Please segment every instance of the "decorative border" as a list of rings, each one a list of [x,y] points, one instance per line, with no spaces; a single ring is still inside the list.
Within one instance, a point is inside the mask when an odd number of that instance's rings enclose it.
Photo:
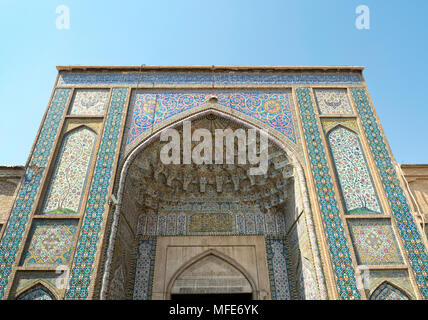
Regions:
[[[279,235],[269,235],[265,237],[266,251],[266,256],[269,274],[269,277],[271,289],[272,299],[277,300],[289,300],[294,299],[297,295],[295,284],[295,278],[292,274],[290,269],[291,265],[289,254],[289,250],[286,237],[285,236]],[[282,256],[286,261],[285,270],[276,270],[282,272],[286,279],[284,279],[279,275],[275,273],[275,267],[273,259],[274,257],[273,244],[278,242],[282,249]],[[286,286],[287,292],[281,292],[281,288],[277,288],[277,284],[282,280],[283,283],[280,283],[281,286]]]
[[[71,89],[56,89],[51,103],[37,141],[18,194],[16,199],[3,237],[0,244],[0,299],[3,298],[8,281],[21,243],[23,239],[23,235],[30,216],[34,201],[39,189],[52,148],[58,134],[59,128],[66,105],[70,95]]]
[[[112,178],[113,166],[116,154],[119,147],[119,135],[121,128],[123,115],[128,93],[128,88],[117,88],[113,89],[110,106],[107,117],[105,127],[96,162],[93,178],[88,197],[86,210],[77,245],[70,276],[69,288],[66,293],[65,299],[84,299],[88,298],[88,292],[94,268],[96,252],[102,226],[109,187]]]
[[[137,260],[135,266],[133,289],[132,296],[134,300],[151,300],[152,295],[154,272],[155,258],[156,254],[157,238],[156,236],[138,236],[138,251]],[[142,245],[146,245],[147,251],[147,256],[140,256],[140,248]],[[137,282],[141,283],[141,288],[136,287]]]
[[[296,88],[296,93],[298,104],[300,111],[302,124],[311,165],[314,180],[321,212],[325,229],[326,238],[329,248],[339,294],[342,299],[361,299],[361,295],[357,287],[355,271],[353,265],[350,252],[346,238],[343,224],[334,191],[332,179],[327,162],[327,158],[321,138],[321,133],[318,127],[311,95],[309,88]]]
[[[425,299],[428,299],[428,256],[419,232],[418,231],[413,217],[410,211],[409,205],[401,187],[392,162],[392,158],[388,150],[384,139],[379,129],[379,125],[369,102],[366,92],[364,88],[352,88],[351,91],[355,105],[357,109],[369,144],[381,177],[384,188],[402,239],[408,255],[409,260],[415,275],[416,280],[422,295]]]
[[[73,85],[177,85],[198,85],[209,84],[228,85],[243,84],[276,85],[299,84],[361,84],[361,78],[360,74],[354,73],[336,73],[332,74],[326,73],[306,73],[284,72],[279,73],[247,72],[149,72],[145,71],[139,72],[69,72],[63,71],[59,73],[58,86]]]

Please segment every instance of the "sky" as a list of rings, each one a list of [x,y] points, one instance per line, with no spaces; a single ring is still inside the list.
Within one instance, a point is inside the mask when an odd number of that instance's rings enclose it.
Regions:
[[[52,91],[57,74],[56,65],[302,65],[359,65],[365,67],[364,76],[389,144],[398,163],[428,163],[428,109],[426,105],[428,65],[428,22],[426,18],[428,0],[398,1],[376,0],[301,0],[297,1],[207,0],[98,1],[54,0],[32,1],[0,0],[0,165],[25,165]],[[355,22],[359,15],[355,9],[360,5],[366,5],[370,11],[370,29],[357,29]],[[56,8],[63,5],[68,6],[70,14],[70,29],[58,29]]]

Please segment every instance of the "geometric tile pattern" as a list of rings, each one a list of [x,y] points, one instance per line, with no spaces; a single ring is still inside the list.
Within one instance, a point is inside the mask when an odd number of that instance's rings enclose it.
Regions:
[[[428,299],[428,255],[420,234],[417,229],[415,221],[410,211],[409,205],[402,189],[392,162],[391,156],[389,152],[373,111],[370,105],[366,92],[364,88],[352,88],[351,91],[357,109],[369,144],[380,175],[394,217],[402,240],[408,256],[418,285],[422,295],[426,299]]]
[[[76,89],[74,95],[72,102],[71,108],[69,114],[72,115],[86,116],[87,115],[104,115],[108,97],[109,93],[109,90],[80,89]]]
[[[289,265],[287,255],[286,245],[286,241],[284,236],[268,236],[265,238],[266,244],[267,264],[268,264],[269,275],[271,287],[272,299],[275,300],[290,300],[291,298],[289,279],[288,270],[287,265]]]
[[[82,225],[79,236],[70,276],[69,288],[66,293],[66,299],[87,299],[89,287],[91,281],[99,239],[105,211],[105,206],[107,202],[107,194],[112,177],[113,165],[119,143],[119,135],[121,128],[122,119],[128,92],[128,88],[114,88],[112,92],[112,96],[98,153]]]
[[[353,113],[349,100],[346,89],[314,89],[316,99],[320,114],[324,115],[325,114],[335,114],[344,115]]]
[[[58,129],[71,89],[56,89],[49,107],[34,149],[30,159],[29,165],[19,191],[2,239],[0,245],[0,299],[3,298],[4,292],[20,245],[22,241],[24,231],[30,216],[31,210],[42,179],[53,144],[58,133]]]
[[[370,172],[357,134],[341,126],[337,126],[327,134],[327,138],[334,162],[335,167],[339,180],[341,191],[346,207],[346,214],[376,214],[381,213],[381,210]]]
[[[136,300],[150,300],[151,298],[153,281],[154,271],[154,267],[156,251],[156,237],[149,237],[145,236],[139,238],[138,247],[135,276],[133,299]]]
[[[231,215],[227,213],[198,213],[188,216],[183,213],[178,214],[174,213],[154,215],[153,214],[141,215],[138,223],[137,232],[140,235],[240,235],[263,234],[286,234],[285,220],[283,214],[271,214],[273,213],[257,214],[251,213]]]
[[[36,288],[33,288],[27,291],[18,297],[17,300],[55,300],[51,293],[48,290],[41,286],[37,286]]]
[[[63,265],[68,263],[72,249],[75,234],[77,226],[77,221],[73,220],[40,220],[34,222],[28,238],[28,243],[22,257],[22,265],[29,266],[40,266]]]
[[[389,220],[367,219],[353,219],[348,221],[349,231],[353,242],[358,264],[367,265],[377,265],[398,264],[403,263],[402,257],[391,226]]]
[[[360,299],[361,295],[357,287],[355,271],[353,267],[351,256],[346,237],[345,238],[344,227],[336,198],[334,192],[333,184],[321,138],[321,134],[317,122],[312,101],[311,90],[308,88],[297,88],[296,93],[299,108],[309,157],[309,161],[311,166],[323,222],[330,253],[333,269],[335,274],[338,291],[341,299]]]
[[[410,298],[403,292],[391,284],[389,282],[385,281],[374,291],[370,297],[370,300],[410,300]]]
[[[91,162],[97,135],[86,127],[80,127],[67,133],[63,140],[60,150],[57,156],[57,160],[47,193],[45,202],[42,211],[43,214],[78,214],[85,185]]]
[[[134,90],[132,94],[126,145],[129,145],[145,132],[153,127],[157,126],[167,119],[207,103],[211,95],[215,94],[219,104],[223,105],[227,108],[238,111],[267,125],[268,127],[276,130],[294,143],[296,143],[295,129],[292,112],[293,106],[293,101],[291,92],[287,91],[278,93],[264,92],[231,92],[225,91],[217,92],[213,91],[171,92],[148,93],[145,91],[136,91]]]
[[[274,214],[269,212],[264,214],[252,214],[254,213],[238,214],[236,216],[236,234],[240,235],[263,234],[280,234],[285,235],[286,233],[285,218],[283,214]]]
[[[244,72],[235,73],[231,72],[190,72],[129,72],[125,73],[119,72],[87,72],[83,73],[75,72],[67,72],[61,71],[58,81],[58,85],[79,85],[83,84],[88,85],[124,85],[129,84],[133,85],[142,84],[146,84],[150,85],[157,84],[225,84],[255,84],[253,83],[265,84],[357,84],[361,83],[360,75],[353,73],[327,74],[323,73],[305,73],[283,72],[280,73]]]

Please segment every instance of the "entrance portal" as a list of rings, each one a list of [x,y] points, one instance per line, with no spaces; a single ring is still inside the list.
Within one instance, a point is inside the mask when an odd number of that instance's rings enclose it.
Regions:
[[[269,140],[267,173],[260,175],[251,175],[248,170],[254,166],[248,163],[240,164],[238,157],[239,139],[235,138],[235,164],[181,164],[163,164],[160,160],[160,151],[167,142],[156,140],[133,153],[124,168],[126,174],[119,191],[119,201],[116,211],[117,221],[113,221],[113,236],[114,250],[107,262],[106,298],[121,299],[184,299],[194,295],[208,295],[199,299],[209,299],[212,295],[239,294],[241,299],[250,296],[265,299],[317,299],[319,295],[313,250],[316,245],[308,231],[307,215],[310,214],[304,190],[304,180],[296,178],[296,162],[276,144]],[[192,122],[192,130],[202,129],[209,130],[213,135],[216,129],[230,129],[234,132],[247,128],[240,123],[209,113]],[[255,274],[253,282],[234,263],[230,263],[223,257],[228,257],[244,265],[252,265]],[[192,260],[208,250],[217,250],[223,255],[210,255],[197,262]],[[257,242],[257,248],[250,249],[252,241]],[[177,127],[179,134],[183,136],[183,127]],[[189,269],[181,270],[181,265],[186,265]],[[179,268],[182,273],[174,275]],[[193,142],[192,149],[199,143]],[[256,150],[260,150],[258,140]],[[182,244],[176,245],[179,238]],[[187,261],[194,261],[188,266]]]

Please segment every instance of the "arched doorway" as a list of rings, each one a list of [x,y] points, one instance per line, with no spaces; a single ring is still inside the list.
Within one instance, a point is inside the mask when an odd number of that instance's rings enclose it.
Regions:
[[[188,301],[192,300],[207,301],[221,299],[230,299],[249,300],[256,297],[254,280],[253,282],[250,275],[246,273],[245,269],[232,259],[215,250],[208,250],[202,254],[197,256],[181,267],[172,278],[167,288],[167,294],[169,299],[180,301]]]
[[[205,247],[209,249],[211,236],[221,237],[227,243],[222,245],[232,249],[239,246],[236,238],[253,239],[262,239],[264,251],[254,255],[262,258],[269,278],[268,294],[263,297],[278,299],[318,299],[323,297],[325,290],[320,270],[318,252],[314,244],[310,213],[302,171],[297,161],[280,146],[270,140],[268,146],[268,168],[264,174],[253,176],[248,174],[250,163],[237,164],[238,159],[232,164],[163,164],[160,160],[161,149],[165,143],[153,139],[127,160],[126,173],[121,185],[119,204],[116,210],[108,254],[101,298],[119,298],[152,299],[153,286],[159,282],[153,279],[157,266],[172,263],[160,258],[162,250],[169,251],[160,245],[162,239],[175,242],[169,238],[180,237],[188,240],[187,246],[194,248],[197,241],[208,241]],[[247,128],[237,121],[212,112],[202,114],[192,121],[192,130],[203,128],[213,133],[216,129],[230,129],[234,131]],[[156,279],[163,278],[165,285],[158,298],[166,298],[168,275],[164,274]],[[259,292],[265,290],[259,286],[264,281],[259,279],[253,290]],[[183,135],[183,126],[177,126],[178,131]],[[250,253],[240,254],[246,256]]]

